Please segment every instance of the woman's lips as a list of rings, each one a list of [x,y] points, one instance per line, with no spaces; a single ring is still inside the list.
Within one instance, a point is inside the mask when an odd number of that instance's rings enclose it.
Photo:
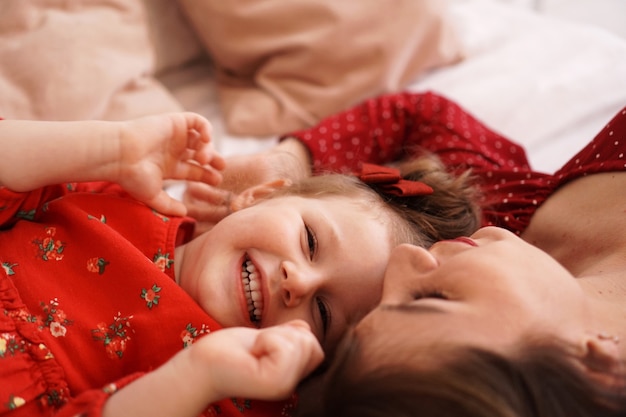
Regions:
[[[458,242],[467,244],[471,246],[476,247],[478,246],[476,242],[472,239],[468,237],[459,237],[454,239],[450,239],[447,241],[454,242]]]

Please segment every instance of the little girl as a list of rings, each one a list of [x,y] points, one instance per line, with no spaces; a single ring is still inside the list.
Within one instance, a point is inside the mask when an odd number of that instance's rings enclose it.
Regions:
[[[219,184],[225,161],[211,149],[208,121],[192,113],[175,113],[122,122],[58,122],[0,121],[0,247],[0,376],[0,410],[15,415],[194,416],[201,415],[285,415],[293,408],[293,398],[287,399],[299,380],[322,362],[323,352],[329,357],[346,327],[359,319],[379,301],[384,272],[392,247],[405,242],[421,244],[473,232],[479,216],[467,178],[450,181],[435,167],[407,167],[421,181],[404,180],[397,170],[368,166],[359,177],[328,175],[289,184],[279,180],[240,192],[231,205],[236,210],[209,231],[191,240],[195,223],[184,215],[186,208],[163,191],[163,179],[171,178]],[[270,400],[257,403],[243,398]]]

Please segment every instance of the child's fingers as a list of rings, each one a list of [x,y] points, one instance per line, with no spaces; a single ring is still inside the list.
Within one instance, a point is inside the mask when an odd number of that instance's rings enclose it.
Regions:
[[[207,119],[200,115],[196,113],[190,112],[186,112],[182,114],[185,117],[188,128],[189,131],[193,131],[197,132],[197,138],[201,142],[205,143],[209,143],[211,139],[211,133],[212,127],[210,123]],[[196,138],[193,134],[189,136],[194,136],[194,140]]]
[[[189,182],[182,199],[188,210],[187,215],[201,222],[217,223],[230,213],[230,201],[232,197],[232,193],[228,191],[214,187],[204,183],[196,182]]]
[[[171,197],[165,190],[161,190],[157,196],[150,200],[144,202],[158,212],[166,215],[175,216],[182,216],[186,215],[187,211],[186,206],[182,202]]]
[[[305,321],[300,319],[294,319],[281,325],[286,326],[291,326],[295,328],[299,328],[311,332],[311,328],[309,324]]]
[[[310,325],[306,322],[302,320],[293,320],[286,323],[283,326],[292,328],[300,332],[299,334],[302,339],[303,347],[309,351],[307,364],[304,369],[304,375],[308,374],[314,370],[324,359],[324,355],[323,350],[317,339],[311,331]]]
[[[186,146],[187,150],[193,150],[193,158],[201,165],[207,164],[212,166],[216,169],[220,170],[224,169],[225,165],[224,159],[214,148],[211,142],[211,133],[212,127],[209,121],[205,118],[198,114],[190,112],[186,112],[181,114],[185,120],[185,124],[187,129],[186,134]]]
[[[218,153],[214,149],[211,142],[211,135],[212,127],[209,121],[205,118],[198,114],[190,112],[186,112],[182,114],[185,119],[187,127],[187,148],[195,151],[194,158],[200,165],[208,164],[219,170],[224,169],[225,165],[224,158]]]
[[[232,193],[229,191],[211,186],[203,183],[196,182],[188,183],[185,191],[185,195],[191,198],[215,205],[224,205],[231,197]]]
[[[197,150],[193,155],[192,159],[199,163],[201,165],[209,165],[218,170],[222,170],[226,167],[226,163],[224,157],[213,149],[213,147],[208,144],[202,148]]]
[[[204,165],[202,166],[192,161],[179,161],[174,169],[174,172],[169,173],[168,178],[173,179],[185,180],[202,182],[211,185],[215,186],[220,184],[223,178],[221,173],[211,166]]]
[[[265,371],[279,375],[287,381],[292,380],[294,384],[311,372],[322,361],[324,356],[321,346],[308,327],[297,323],[291,323],[266,329],[259,334],[251,351],[265,367]]]

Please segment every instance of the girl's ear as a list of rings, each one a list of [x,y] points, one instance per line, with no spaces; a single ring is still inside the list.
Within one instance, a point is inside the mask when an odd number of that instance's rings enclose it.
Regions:
[[[265,198],[277,189],[290,185],[291,181],[287,179],[278,179],[273,181],[250,187],[246,189],[231,199],[230,207],[232,211],[237,211],[253,205],[260,200]]]

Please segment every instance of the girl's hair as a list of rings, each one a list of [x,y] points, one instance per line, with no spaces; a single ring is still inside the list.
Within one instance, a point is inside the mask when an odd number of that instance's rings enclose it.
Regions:
[[[567,348],[559,346],[556,342],[525,346],[510,357],[485,350],[469,347],[446,348],[438,345],[434,351],[418,353],[428,363],[428,357],[437,358],[436,365],[413,367],[408,364],[371,366],[371,360],[365,368],[359,354],[358,339],[349,336],[341,346],[330,369],[326,375],[303,387],[297,417],[449,417],[609,417],[626,416],[626,396],[622,388],[626,382],[626,375],[611,375],[616,384],[612,387],[592,379],[568,352]],[[447,359],[441,360],[443,354]]]
[[[391,215],[393,244],[410,243],[427,248],[437,241],[470,235],[480,227],[481,211],[478,203],[480,195],[477,187],[473,184],[473,180],[468,172],[457,175],[447,172],[444,166],[435,155],[426,155],[411,161],[403,162],[397,166],[403,178],[409,180],[420,181],[432,187],[434,192],[429,195],[408,197],[388,195],[373,185],[369,185],[352,176],[336,174],[324,174],[304,179],[275,192],[272,196],[288,194],[317,197],[328,195],[355,197],[354,201],[369,210],[379,208]]]

